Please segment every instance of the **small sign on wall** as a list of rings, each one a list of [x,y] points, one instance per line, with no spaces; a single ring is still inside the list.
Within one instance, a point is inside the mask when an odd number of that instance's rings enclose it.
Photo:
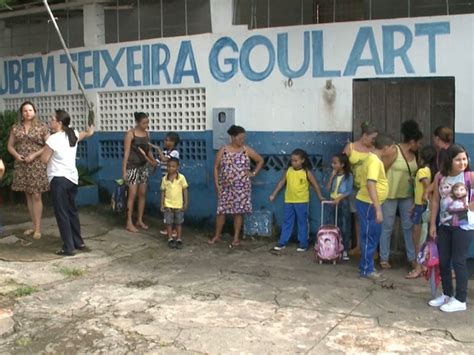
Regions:
[[[224,145],[229,143],[229,137],[227,131],[231,125],[235,124],[235,108],[214,108],[212,113],[213,117],[213,149],[218,150]]]

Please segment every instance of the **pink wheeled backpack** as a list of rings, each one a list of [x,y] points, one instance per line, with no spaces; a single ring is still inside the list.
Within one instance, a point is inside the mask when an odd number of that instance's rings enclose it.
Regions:
[[[337,226],[337,207],[336,205],[335,221],[335,225],[326,225],[322,224],[324,220],[324,206],[327,204],[333,204],[333,201],[322,201],[321,208],[321,225],[317,234],[317,238],[314,250],[315,261],[318,261],[320,265],[324,262],[331,262],[335,264],[341,259],[344,248],[342,240],[342,235],[340,230]]]

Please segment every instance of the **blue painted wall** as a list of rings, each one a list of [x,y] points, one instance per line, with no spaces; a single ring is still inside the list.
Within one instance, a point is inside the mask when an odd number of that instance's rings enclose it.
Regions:
[[[313,171],[319,182],[324,185],[330,173],[330,158],[333,153],[340,152],[351,135],[351,132],[247,132],[247,144],[252,147],[265,158],[265,167],[253,183],[253,206],[255,210],[265,208],[273,212],[278,225],[282,223],[283,191],[272,205],[268,198],[288,164],[290,152],[298,147],[307,151],[314,166]],[[212,222],[215,216],[216,202],[213,178],[213,166],[216,152],[212,148],[212,132],[180,132],[181,142],[178,148],[182,157],[181,170],[190,183],[190,205],[186,216],[188,221],[199,222]],[[105,189],[111,193],[114,186],[114,180],[121,176],[121,166],[123,154],[123,144],[124,132],[98,132],[90,139],[80,145],[78,152],[78,165],[88,166],[91,170],[97,166],[102,167],[97,176],[100,187]],[[151,213],[158,213],[160,200],[160,193],[159,188],[162,175],[158,172],[151,176],[147,198],[147,207]],[[315,233],[319,225],[320,205],[316,195],[312,191],[310,207],[310,220],[311,232]],[[165,133],[151,132],[151,139],[156,143],[162,143]]]
[[[472,168],[474,169],[473,165],[474,163],[473,158],[474,160],[474,133],[455,133],[455,142],[464,146],[468,152],[469,153],[471,169]]]

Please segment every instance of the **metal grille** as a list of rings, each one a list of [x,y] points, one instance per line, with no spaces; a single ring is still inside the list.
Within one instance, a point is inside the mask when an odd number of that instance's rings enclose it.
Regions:
[[[122,140],[105,140],[100,142],[99,155],[101,159],[115,159],[119,160],[123,159],[123,153],[124,149],[123,142]]]
[[[87,151],[87,142],[88,141],[84,140],[80,142],[79,141],[77,148],[76,159],[82,159],[87,160],[88,156]]]
[[[102,92],[98,94],[99,108],[98,116],[100,119],[102,131],[126,131],[134,126],[134,112],[144,112],[148,114],[150,119],[150,131],[204,131],[206,128],[206,92],[204,88],[191,88],[187,89],[147,90],[128,91]]]

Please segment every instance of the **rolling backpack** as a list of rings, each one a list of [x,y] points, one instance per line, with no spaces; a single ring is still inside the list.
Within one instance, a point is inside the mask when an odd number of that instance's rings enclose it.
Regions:
[[[327,224],[323,224],[324,218],[324,206],[328,204],[333,204],[333,201],[322,201],[321,206],[321,225],[318,231],[316,243],[314,249],[314,253],[315,261],[318,261],[320,265],[324,262],[331,262],[335,264],[341,259],[344,248],[342,240],[342,235],[340,230],[337,226],[337,215],[338,209],[336,205],[335,220],[335,225]]]
[[[114,189],[114,191],[111,198],[111,205],[113,212],[118,213],[122,213],[126,212],[127,208],[127,186],[122,179],[118,179],[120,180],[116,180],[116,185]]]

